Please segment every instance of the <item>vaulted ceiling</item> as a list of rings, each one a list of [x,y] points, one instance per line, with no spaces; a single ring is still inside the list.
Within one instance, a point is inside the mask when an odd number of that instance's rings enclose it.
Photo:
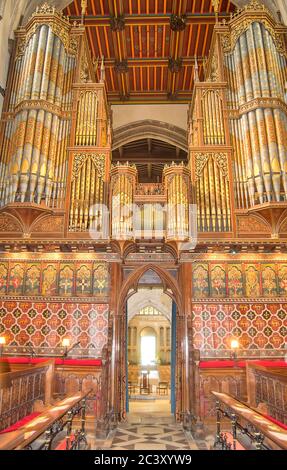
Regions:
[[[191,98],[193,86],[195,56],[198,62],[200,78],[204,76],[204,61],[209,52],[215,20],[215,15],[212,4],[212,0],[88,0],[87,14],[85,20],[88,38],[92,54],[96,58],[104,56],[106,68],[106,81],[110,103],[133,102],[188,102]],[[81,20],[81,0],[75,0],[63,11],[74,20]],[[236,7],[228,0],[219,0],[219,18],[226,18]]]

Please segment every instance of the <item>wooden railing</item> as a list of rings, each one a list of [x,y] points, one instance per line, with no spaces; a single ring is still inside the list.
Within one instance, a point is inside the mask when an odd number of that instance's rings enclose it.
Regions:
[[[247,363],[246,371],[247,375],[247,388],[248,402],[251,407],[256,408],[261,404],[265,404],[266,408],[267,408],[265,413],[284,424],[287,424],[287,368],[275,368],[271,369],[263,366],[251,363]]]
[[[56,405],[48,408],[41,414],[17,431],[7,433],[0,435],[0,450],[20,450],[24,449],[35,450],[46,450],[57,449],[55,443],[56,437],[64,442],[64,450],[73,450],[86,449],[88,445],[85,426],[86,420],[86,400],[91,390],[84,393],[80,393],[67,397]],[[81,415],[80,425],[80,429],[75,429],[73,423],[74,417]]]
[[[49,361],[20,371],[4,373],[0,375],[0,431],[5,429],[33,412],[34,404],[36,400],[41,400],[44,405],[50,405],[52,397],[52,386],[54,371],[54,361]]]
[[[213,391],[212,394],[215,398],[216,402],[216,418],[217,426],[216,431],[215,448],[218,447],[224,449],[237,450],[237,441],[240,436],[248,438],[251,444],[258,450],[287,450],[287,431],[275,424],[253,409],[242,402],[231,397],[230,395]],[[230,420],[232,432],[232,442],[231,446],[225,445],[226,442],[225,433],[222,429],[222,420]]]

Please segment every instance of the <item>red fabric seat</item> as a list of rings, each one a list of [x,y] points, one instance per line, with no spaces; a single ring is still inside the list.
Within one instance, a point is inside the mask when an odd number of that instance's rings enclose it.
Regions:
[[[15,431],[18,430],[25,425],[41,414],[40,412],[35,412],[23,418],[7,428],[1,431],[0,430],[0,434],[2,434]]]
[[[64,451],[68,450],[66,448],[66,439],[63,439],[57,446],[54,450],[60,450]],[[75,440],[75,436],[73,435],[71,435],[70,438],[70,444]]]
[[[55,358],[55,365],[70,365],[91,366],[101,366],[102,364],[101,359],[69,359]],[[0,360],[6,362],[10,364],[38,364],[46,361],[53,358],[49,357],[36,358],[22,357],[5,357]]]
[[[229,368],[227,367],[233,368],[236,364],[236,367],[243,368],[247,367],[246,366],[246,361],[236,361],[236,363],[232,360],[214,360],[210,361],[202,361],[199,363],[199,367],[203,369],[206,368]],[[266,367],[275,367],[273,368],[280,367],[287,367],[287,362],[283,361],[284,360],[279,361],[261,360],[263,361],[255,360],[253,361],[249,361],[257,365],[263,366]]]
[[[277,425],[282,428],[282,429],[287,430],[287,425],[286,425],[283,423],[268,415],[262,415],[266,418],[273,423]]]
[[[225,436],[226,434],[227,442],[231,444],[231,450],[235,450],[233,448],[233,438],[232,434],[228,432],[224,432]],[[238,441],[237,439],[236,444],[236,451],[244,451],[246,450]]]

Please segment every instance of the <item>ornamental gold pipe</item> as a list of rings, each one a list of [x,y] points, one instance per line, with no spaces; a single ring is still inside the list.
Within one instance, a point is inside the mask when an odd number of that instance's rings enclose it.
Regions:
[[[77,117],[76,134],[76,145],[80,145],[80,120],[81,112],[82,102],[81,98],[78,102],[77,113]]]
[[[227,210],[226,191],[226,187],[225,189],[226,184],[228,184],[222,173],[222,170],[219,169],[218,173],[219,173],[220,190],[222,206],[223,222],[223,230],[226,231],[228,230],[228,215]]]
[[[204,109],[204,113],[205,131],[205,137],[204,142],[205,144],[209,144],[210,132],[209,118],[210,116],[208,110],[207,94],[210,93],[207,91],[204,96],[203,101]]]
[[[221,120],[220,111],[220,104],[218,98],[218,92],[214,91],[213,91],[211,96],[212,102],[213,113],[214,127],[214,143],[218,144],[222,144],[221,128],[220,123],[221,125],[220,118]]]
[[[93,137],[92,120],[93,100],[93,92],[89,92],[89,104],[88,117],[88,121],[89,125],[88,128],[89,140],[89,144],[90,146],[93,145]]]
[[[70,209],[69,225],[70,229],[70,230],[74,230],[75,226],[74,224],[75,216],[74,211],[75,213],[75,201],[76,183],[76,177],[72,178],[71,189]]]
[[[269,150],[270,159],[272,175],[272,180],[275,198],[276,202],[280,202],[280,194],[281,172],[280,163],[279,159],[277,139],[275,126],[273,113],[271,108],[267,109],[264,109],[265,122],[266,126],[268,146]]]
[[[89,214],[89,205],[90,191],[91,171],[91,158],[88,158],[86,164],[85,188],[84,195],[83,205],[84,209],[84,231],[88,230]]]
[[[89,99],[88,92],[85,92],[84,97],[84,119],[83,123],[84,127],[84,134],[83,132],[84,140],[84,146],[87,146],[88,144],[88,119]]]
[[[54,46],[55,36],[51,28],[49,28],[48,31],[47,41],[43,48],[44,58],[42,73],[42,79],[40,91],[40,99],[47,100],[48,100],[48,93],[51,65]],[[42,54],[42,49],[41,52]]]
[[[83,135],[83,128],[84,110],[84,92],[81,92],[80,97],[79,105],[78,122],[78,137],[79,135],[78,145],[82,146],[84,144]]]
[[[247,199],[245,202],[245,190],[244,192],[245,184],[246,180],[244,176],[244,163],[242,160],[243,155],[244,155],[240,140],[239,129],[239,121],[237,120],[233,120],[232,122],[234,127],[235,143],[236,153],[236,157],[238,177],[239,183],[238,187],[239,195],[239,207],[242,208],[248,207],[246,205]]]
[[[32,42],[31,39],[25,47],[25,50],[23,60],[22,59],[23,65],[21,73],[19,91],[19,102],[24,100],[25,98],[25,88],[28,78],[29,67],[28,69],[30,51],[32,46]]]
[[[260,159],[260,151],[258,135],[257,129],[256,114],[252,111],[248,113],[249,129],[250,129],[251,145],[252,151],[253,167],[253,171],[255,182],[256,187],[259,198],[260,203],[262,204],[264,200],[264,184],[262,172],[262,167]]]
[[[213,165],[214,175],[215,195],[216,205],[217,211],[217,215],[218,231],[221,232],[222,228],[222,208],[221,193],[220,189],[219,172],[218,166],[216,162],[214,162]]]
[[[90,92],[86,92],[87,107],[86,108],[85,113],[86,131],[86,145],[90,145],[90,121],[91,103],[91,94]]]
[[[208,175],[210,196],[211,220],[212,231],[215,232],[216,230],[216,225],[217,213],[216,209],[215,192],[214,178],[213,171],[213,165],[215,164],[212,158],[210,158],[207,164]]]
[[[242,202],[241,200],[240,181],[241,179],[239,175],[240,174],[240,170],[238,162],[238,144],[235,132],[235,121],[231,119],[230,122],[231,131],[230,132],[231,140],[234,151],[234,159],[235,181],[235,191],[236,207],[241,207]]]
[[[13,79],[11,89],[10,101],[9,106],[9,111],[11,112],[13,111],[16,104],[17,92],[18,86],[17,86],[19,78],[21,67],[21,60],[19,57],[15,62],[15,64],[13,68]]]
[[[219,119],[220,127],[221,139],[221,143],[224,144],[226,143],[225,136],[224,122],[223,111],[223,104],[222,100],[218,95],[218,108],[220,115],[220,121]]]
[[[251,24],[249,28],[248,28],[246,32],[246,36],[248,47],[248,53],[251,75],[251,80],[253,91],[253,98],[258,98],[261,96],[260,83],[260,78],[258,72],[257,56],[256,52],[256,48],[253,31],[253,24]]]
[[[20,113],[20,119],[18,127],[18,131],[16,148],[16,152],[12,161],[11,162],[11,173],[12,183],[10,189],[10,202],[15,202],[16,195],[19,183],[20,169],[22,163],[22,159],[25,140],[26,130],[28,118],[28,112],[25,110]]]
[[[267,60],[265,54],[265,47],[261,27],[258,21],[252,24],[256,46],[257,61],[260,78],[259,82],[261,90],[261,94],[263,97],[267,97],[271,96],[271,92],[270,83],[269,79],[268,72]]]
[[[205,231],[206,223],[205,203],[204,192],[203,171],[202,173],[198,178],[198,183],[200,187],[200,199],[199,203],[201,207],[201,218],[202,222],[201,223],[202,227],[202,231]]]
[[[38,44],[39,30],[30,40],[28,46],[26,46],[27,57],[25,61],[25,67],[23,71],[23,80],[21,84],[21,89],[24,91],[21,95],[20,101],[25,100],[29,100],[31,97],[31,92],[33,79],[35,72],[34,73],[35,63],[35,59],[37,52]]]
[[[236,132],[238,133],[239,143],[239,149],[240,165],[242,169],[243,185],[243,191],[245,204],[244,208],[249,206],[249,204],[248,183],[246,171],[245,157],[243,140],[242,131],[242,122],[241,120],[237,120]]]
[[[39,174],[37,182],[37,203],[40,204],[42,196],[44,192],[46,179],[48,175],[48,157],[50,149],[51,133],[52,121],[52,117],[53,117],[51,113],[45,113],[44,127],[43,131],[43,135],[41,149],[40,159]]]
[[[54,184],[53,188],[52,199],[54,202],[54,207],[57,207],[58,199],[58,188],[59,184],[60,162],[62,153],[62,149],[64,136],[64,121],[61,119],[59,122],[59,133],[57,142],[57,146],[55,162],[54,177]]]
[[[90,125],[90,145],[94,146],[95,145],[94,138],[94,121],[95,103],[95,96],[94,92],[91,92],[91,108]]]
[[[236,138],[237,160],[239,179],[239,186],[240,190],[241,200],[240,208],[246,208],[248,204],[248,202],[247,204],[248,198],[246,192],[246,182],[245,167],[244,156],[244,152],[242,144],[242,139],[240,133],[240,124],[239,120],[234,120],[234,129]]]
[[[242,64],[240,45],[239,40],[238,40],[235,47],[234,51],[235,65],[236,75],[237,87],[239,106],[243,105],[247,101],[245,88],[244,83],[243,65]]]
[[[70,129],[70,121],[64,121],[63,137],[62,141],[60,157],[59,168],[59,188],[57,198],[59,199],[61,207],[63,206],[64,198],[64,191],[66,176],[66,167],[67,159],[68,151],[67,153],[68,141],[68,137],[70,133],[69,131]]]
[[[36,60],[35,64],[35,68],[34,72],[33,77],[32,91],[31,96],[34,101],[40,99],[40,95],[43,73],[44,62],[45,52],[45,48],[47,43],[48,31],[48,25],[44,25],[40,28],[39,32],[37,44],[37,48],[35,60]]]
[[[253,97],[253,91],[251,81],[251,73],[250,69],[249,58],[248,45],[246,39],[246,35],[244,32],[240,37],[239,39],[240,47],[242,62],[243,70],[244,82],[246,93],[246,100],[249,101],[254,98]]]
[[[47,93],[47,98],[50,102],[55,103],[56,93],[56,85],[59,67],[60,54],[61,42],[57,36],[54,39],[54,43],[52,53],[50,69],[49,74],[49,81]]]
[[[63,94],[64,92],[64,71],[65,57],[66,55],[64,47],[62,43],[61,42],[60,49],[59,60],[57,73],[56,84],[55,90],[54,101],[57,106],[61,106]]]
[[[55,183],[55,164],[56,156],[57,144],[59,129],[59,120],[58,116],[54,115],[53,118],[51,132],[50,148],[49,152],[48,165],[49,169],[48,173],[48,177],[46,183],[46,194],[47,206],[50,202],[53,186]]]
[[[196,194],[197,212],[197,222],[199,229],[201,226],[201,216],[202,218],[201,210],[200,199],[201,201],[200,194],[200,190],[199,181],[198,179],[195,183],[196,190]]]
[[[78,173],[75,178],[76,178],[76,190],[75,199],[74,220],[74,229],[77,230],[78,230],[78,221],[79,209],[80,191],[81,186],[80,183],[81,183],[80,176],[80,171],[79,169]]]
[[[87,165],[87,158],[82,166],[81,177],[81,188],[80,207],[80,231],[81,229],[82,231],[84,219],[83,221],[84,213],[84,208],[85,192],[87,173],[86,175]]]
[[[211,110],[212,112],[211,116],[213,127],[213,136],[212,143],[216,145],[220,143],[219,121],[218,109],[217,111],[216,107],[216,101],[215,103],[216,97],[216,92],[212,91],[210,95],[211,106]]]
[[[208,133],[207,140],[207,144],[212,144],[213,142],[213,130],[212,113],[210,105],[210,93],[212,93],[208,90],[206,94],[206,105],[207,115],[206,113],[207,125]]]
[[[35,198],[35,192],[38,179],[39,166],[40,162],[40,158],[42,142],[44,129],[44,125],[45,113],[43,110],[39,110],[37,114],[36,128],[34,140],[33,145],[33,149],[31,161],[30,172],[30,181],[29,190],[30,196],[29,198],[30,202],[34,202]]]
[[[286,120],[287,122],[286,116],[282,111],[278,109],[274,109],[274,118],[277,138],[279,158],[280,162],[281,170],[282,180],[285,196],[287,195],[287,131]],[[284,128],[284,120],[285,122],[285,131]]]
[[[245,113],[242,117],[242,122],[244,138],[245,160],[247,164],[246,168],[247,172],[248,190],[250,200],[252,207],[255,203],[255,186],[254,173],[252,155],[252,150],[250,138],[250,131],[248,117]]]
[[[204,191],[204,195],[206,211],[207,227],[207,231],[210,231],[210,221],[211,215],[209,193],[210,187],[209,189],[208,172],[208,160],[203,170]]]
[[[264,114],[262,109],[259,108],[255,110],[256,115],[257,127],[258,131],[260,150],[260,156],[262,165],[262,169],[265,191],[267,197],[267,201],[271,203],[272,197],[272,190],[271,171],[269,155],[267,138],[265,125]]]
[[[33,147],[36,124],[37,112],[36,110],[30,110],[28,114],[28,119],[26,129],[25,142],[23,150],[20,173],[20,194],[21,202],[25,202],[28,187],[29,179],[29,174],[31,170],[31,162]]]
[[[96,171],[96,167],[94,163],[94,162],[91,161],[91,174],[90,193],[89,205],[90,221],[90,226],[93,226],[94,228],[95,213],[95,209],[94,207],[96,203],[95,196],[95,190],[96,176],[97,178]]]

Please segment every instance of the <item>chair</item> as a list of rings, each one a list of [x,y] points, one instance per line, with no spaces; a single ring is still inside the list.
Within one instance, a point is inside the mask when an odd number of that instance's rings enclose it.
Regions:
[[[164,381],[160,382],[159,383],[157,387],[157,392],[159,395],[164,394],[162,395],[167,395],[168,393],[168,384],[169,386],[168,382],[162,382]]]

